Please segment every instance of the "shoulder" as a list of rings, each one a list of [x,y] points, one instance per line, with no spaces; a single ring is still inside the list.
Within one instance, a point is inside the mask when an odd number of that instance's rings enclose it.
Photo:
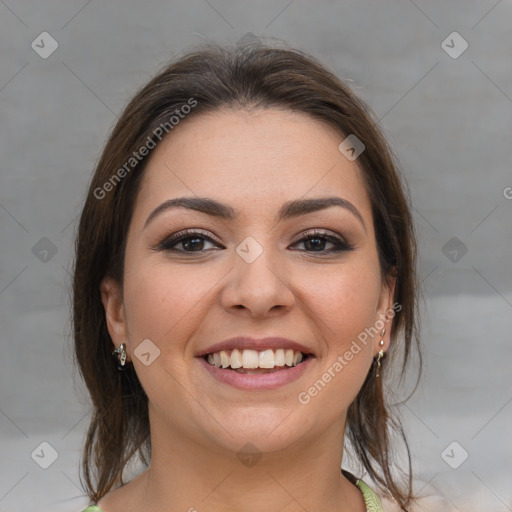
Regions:
[[[423,495],[418,497],[409,505],[408,510],[410,512],[452,512],[453,508],[449,504],[447,500],[438,494],[430,494],[428,495]],[[397,502],[393,499],[387,496],[379,495],[381,501],[383,512],[403,512]]]
[[[421,479],[415,479],[412,487],[421,489],[420,494],[414,498],[407,508],[407,512],[453,512],[453,507],[446,499],[441,496],[436,488],[431,483],[422,481]],[[380,508],[376,509],[385,512],[404,512],[398,502],[392,498],[390,494],[381,488],[371,478],[366,482],[357,479],[352,474],[342,470],[343,474],[350,480],[357,483],[356,484],[364,494],[373,494],[380,502]],[[368,510],[374,510],[369,507]],[[368,506],[368,502],[365,497]]]
[[[357,479],[354,475],[343,469],[342,473],[361,490],[368,510],[382,510],[382,512],[404,512],[398,503],[388,494],[380,490],[377,485],[373,480],[369,480],[369,485],[361,479]],[[414,485],[420,484],[421,494],[415,498],[407,508],[408,512],[452,512],[453,509],[446,500],[438,494],[436,489],[431,484],[416,480]]]
[[[102,510],[96,505],[90,505],[81,512],[102,512]]]

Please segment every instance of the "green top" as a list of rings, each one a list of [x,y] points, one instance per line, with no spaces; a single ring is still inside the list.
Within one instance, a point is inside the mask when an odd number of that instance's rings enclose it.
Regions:
[[[382,505],[379,498],[370,487],[366,485],[363,481],[358,479],[356,483],[357,487],[361,490],[366,507],[367,512],[383,512]]]
[[[355,482],[355,484],[360,490],[363,496],[365,503],[367,512],[383,512],[382,506],[380,501],[378,497],[371,488],[367,485],[361,480],[357,479]],[[82,512],[103,512],[97,505],[92,505],[88,507]]]

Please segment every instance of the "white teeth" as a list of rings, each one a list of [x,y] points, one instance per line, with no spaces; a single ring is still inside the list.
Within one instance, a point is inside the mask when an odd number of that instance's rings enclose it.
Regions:
[[[275,366],[285,366],[285,353],[284,349],[277,349],[275,352]]]
[[[269,369],[286,366],[293,367],[300,363],[303,359],[302,353],[291,349],[278,349],[274,350],[270,349],[259,351],[249,349],[243,350],[234,349],[231,352],[223,350],[212,354],[208,354],[207,359],[208,363],[219,368],[226,368],[230,367],[233,369],[243,368],[248,369],[257,369],[255,368]]]
[[[259,352],[259,367],[262,368],[274,368],[275,364],[274,356],[274,352],[272,350],[268,349],[261,352]]]
[[[293,366],[294,358],[294,351],[291,349],[286,349],[285,354],[285,364],[288,366]]]
[[[243,350],[242,355],[243,367],[246,368],[251,369],[258,368],[259,359],[258,356],[258,352],[254,350]]]
[[[236,369],[242,367],[243,362],[242,361],[242,356],[241,352],[237,349],[234,349],[231,354],[230,363],[231,368]]]
[[[221,366],[224,368],[228,368],[226,367],[230,366],[230,359],[225,351],[221,351],[220,354],[221,362]]]

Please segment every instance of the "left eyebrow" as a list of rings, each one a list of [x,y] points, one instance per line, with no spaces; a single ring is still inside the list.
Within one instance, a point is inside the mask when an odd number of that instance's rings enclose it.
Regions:
[[[230,220],[236,218],[240,212],[228,205],[227,205],[210,198],[198,197],[181,197],[167,200],[158,206],[150,213],[145,222],[144,228],[158,215],[169,209],[181,207],[201,212],[211,216],[218,217]],[[277,221],[285,220],[302,215],[314,212],[335,206],[341,207],[351,212],[362,224],[366,232],[366,227],[362,216],[358,209],[348,200],[335,196],[331,197],[293,200],[283,204],[277,215]]]
[[[279,221],[284,220],[301,215],[317,211],[331,207],[338,206],[348,210],[360,221],[366,231],[366,227],[362,216],[358,209],[353,204],[347,200],[339,197],[327,197],[323,198],[302,199],[290,201],[284,204],[279,211],[277,218]]]

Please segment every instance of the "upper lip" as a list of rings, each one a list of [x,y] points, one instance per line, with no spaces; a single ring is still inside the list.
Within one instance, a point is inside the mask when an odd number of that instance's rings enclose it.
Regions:
[[[196,355],[198,357],[223,350],[233,350],[235,349],[242,350],[246,349],[251,350],[262,351],[268,349],[276,349],[280,348],[285,349],[292,349],[307,354],[311,354],[312,352],[309,348],[302,344],[282,337],[269,337],[258,339],[246,336],[238,336],[213,344],[206,348],[199,351]]]

